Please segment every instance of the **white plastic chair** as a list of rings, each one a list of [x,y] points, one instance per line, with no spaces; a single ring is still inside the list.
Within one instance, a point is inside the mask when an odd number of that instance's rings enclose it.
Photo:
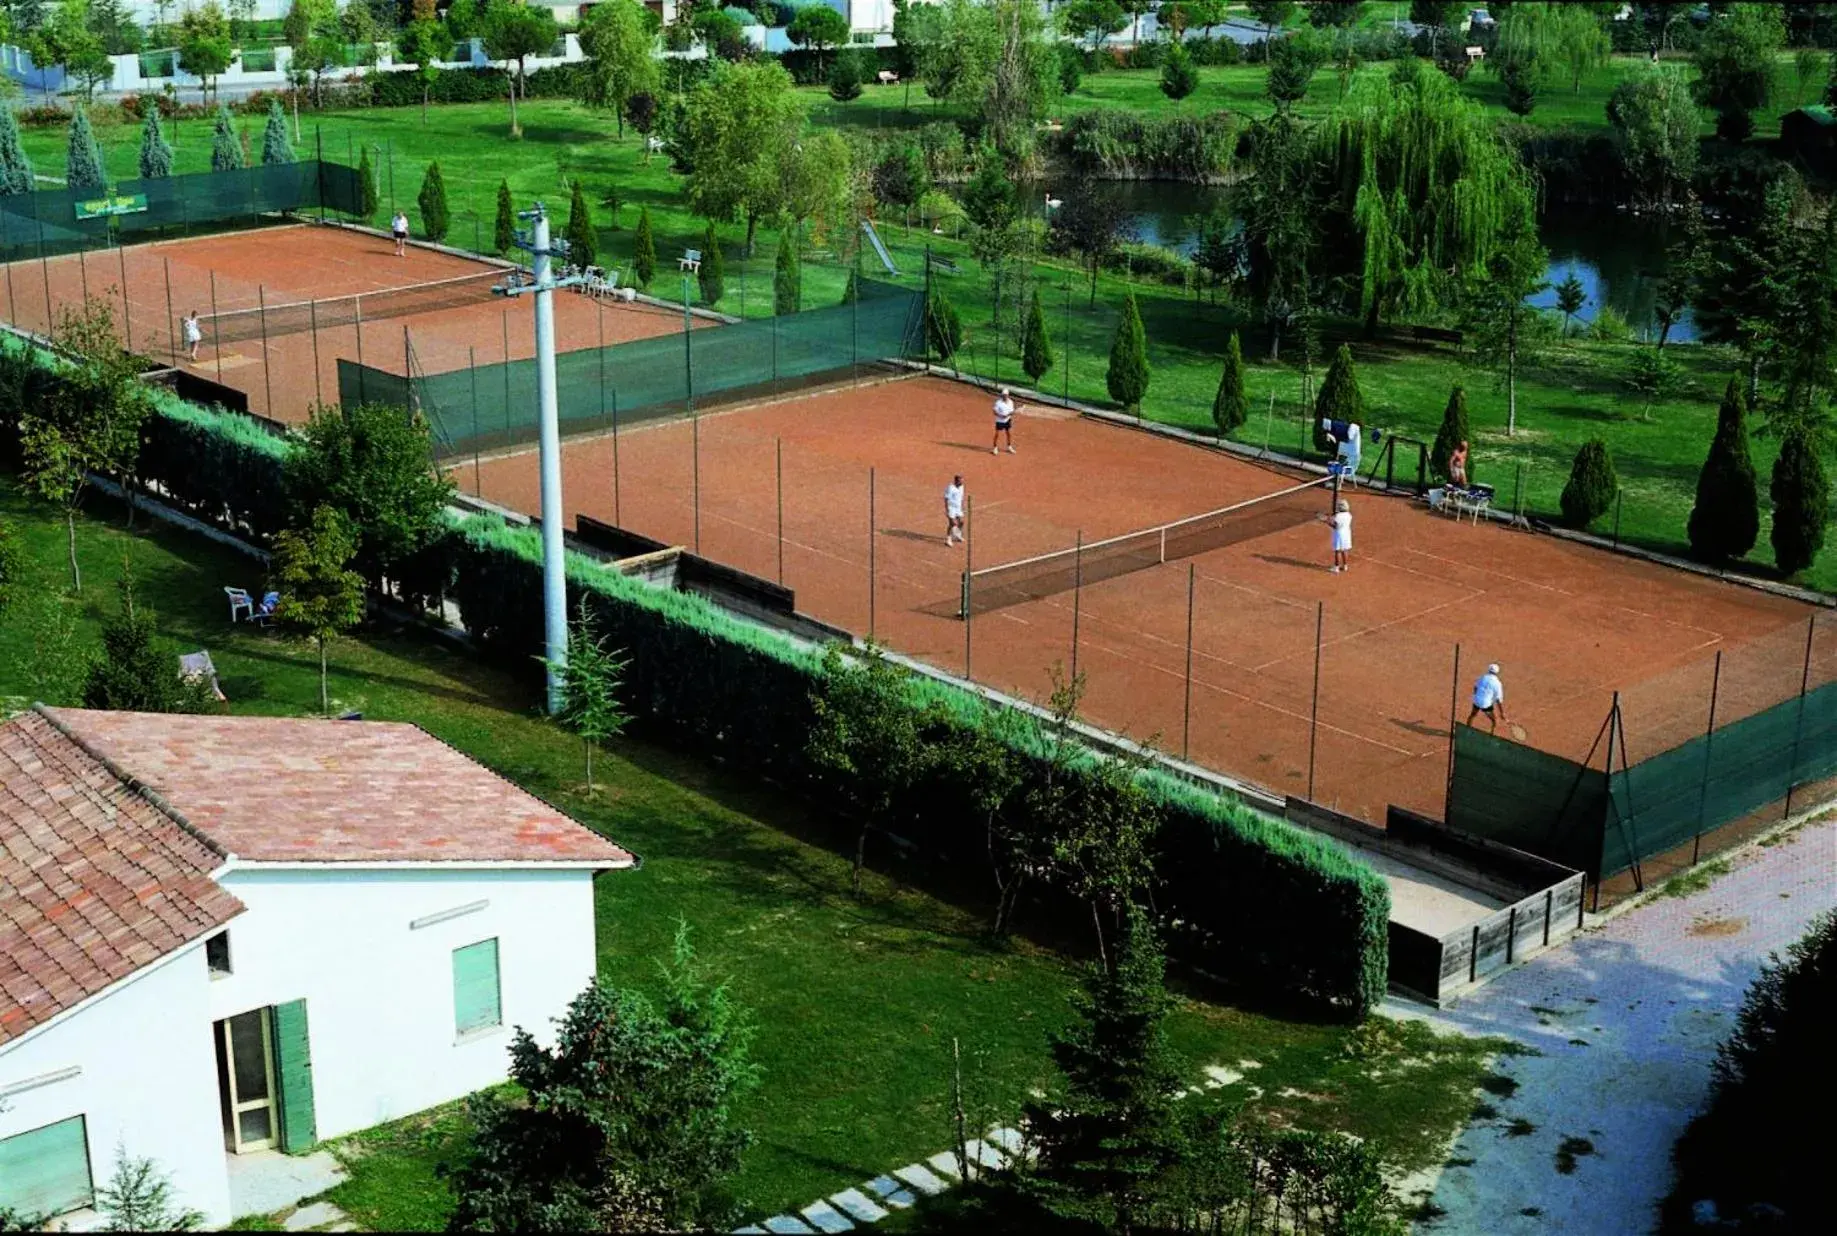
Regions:
[[[236,623],[239,613],[252,619],[254,615],[254,603],[249,593],[242,589],[225,585],[224,590],[229,600],[231,622]]]

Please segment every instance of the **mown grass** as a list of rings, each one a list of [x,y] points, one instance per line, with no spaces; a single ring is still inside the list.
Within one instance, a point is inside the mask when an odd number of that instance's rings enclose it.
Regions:
[[[1078,957],[1026,938],[1002,947],[985,938],[980,872],[952,875],[882,854],[859,899],[849,896],[847,845],[807,804],[641,740],[619,740],[596,764],[599,792],[584,792],[579,744],[538,717],[536,688],[417,628],[380,623],[331,649],[333,707],[416,723],[642,855],[641,870],[607,873],[596,888],[600,978],[613,984],[650,985],[678,918],[691,923],[701,955],[755,1013],[764,1083],[738,1115],[757,1136],[738,1187],[758,1214],[797,1206],[948,1145],[951,1040],[961,1043],[968,1101],[976,1121],[1011,1120],[1030,1090],[1049,1083],[1048,1034],[1064,1020]],[[67,601],[62,520],[0,477],[0,515],[19,532],[31,569],[20,600],[0,624],[0,698],[72,703],[125,562],[173,651],[209,648],[234,714],[305,715],[317,711],[316,661],[307,647],[227,621],[223,585],[258,586],[259,565],[233,551],[157,525],[127,532],[118,508],[96,501],[77,529],[86,591]],[[1311,1127],[1347,1128],[1377,1140],[1400,1164],[1414,1165],[1463,1121],[1492,1045],[1378,1021],[1357,1030],[1236,1007],[1203,988],[1184,987],[1170,1033],[1198,1083],[1204,1066],[1259,1061],[1244,1080],[1280,1118]],[[453,1105],[335,1142],[354,1175],[330,1197],[373,1230],[439,1228],[452,1201],[436,1170],[464,1146],[464,1111]],[[66,616],[69,656],[46,634]]]

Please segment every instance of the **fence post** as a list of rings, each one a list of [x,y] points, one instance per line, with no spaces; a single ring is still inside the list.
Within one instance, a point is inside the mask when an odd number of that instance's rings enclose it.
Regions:
[[[1065,286],[1064,315],[1062,333],[1063,372],[1062,376],[1063,388],[1063,402],[1069,406],[1069,387],[1072,356],[1072,343],[1070,335],[1071,287],[1070,279],[1066,279]]]
[[[782,585],[784,581],[784,517],[783,494],[782,437],[776,437],[775,442],[776,529],[777,569],[777,581]]]
[[[1471,931],[1469,982],[1474,982],[1477,977],[1477,964],[1480,928],[1476,923]]]
[[[1544,910],[1542,944],[1547,947],[1549,942],[1554,903],[1554,889],[1547,889]]]
[[[312,341],[315,391],[315,405],[323,406],[323,399],[321,384],[319,338],[316,320],[316,300],[309,300],[309,322]]]
[[[1515,940],[1516,914],[1517,908],[1515,904],[1508,909],[1508,932],[1505,955],[1505,965],[1510,966],[1513,960]]]
[[[215,364],[217,380],[221,383],[222,371],[222,346],[216,294],[215,274],[214,267],[210,272],[210,291],[213,325],[213,346],[215,354]]]
[[[1182,737],[1182,760],[1190,759],[1190,723],[1192,688],[1193,639],[1196,573],[1196,565],[1189,562],[1189,578],[1186,635],[1186,643]]]
[[[1082,567],[1082,532],[1080,528],[1077,532],[1074,554],[1074,606],[1073,610],[1070,671],[1074,683],[1077,677],[1079,634],[1081,611]]]
[[[869,585],[868,608],[868,634],[870,643],[875,637],[876,566],[876,546],[875,507],[876,469],[870,465],[869,480],[868,510]]]
[[[468,368],[471,399],[471,433],[474,449],[475,497],[482,498],[482,484],[480,462],[480,432],[477,393],[476,347],[468,345]]]
[[[271,380],[271,366],[265,315],[265,286],[258,283],[258,317],[261,333],[264,385],[267,415],[274,417],[274,409]]]
[[[121,293],[126,352],[133,353],[131,314],[125,259],[125,246],[118,246],[117,250],[121,279]]]
[[[393,147],[392,138],[385,138],[385,149],[388,168],[388,176],[390,207],[392,217],[396,210],[396,204],[394,182],[393,155]]]
[[[1460,680],[1461,645],[1457,641],[1454,646],[1453,673],[1451,689],[1448,764],[1445,785],[1443,822],[1446,826],[1451,824],[1452,793],[1456,763],[1456,741],[1458,722],[1458,707]]]
[[[8,321],[16,325],[20,325],[17,311],[12,274],[12,262],[7,262],[4,267],[7,285],[8,305]]]
[[[613,487],[615,526],[622,527],[621,516],[621,490],[619,440],[619,415],[617,389],[615,385],[611,395],[611,412],[613,455]]]
[[[166,323],[168,328],[170,360],[175,368],[177,364],[177,330],[176,332],[170,278],[170,257],[161,256],[164,272],[165,294],[167,313]]]
[[[365,386],[365,371],[362,340],[362,295],[353,296],[353,309],[355,321],[355,344],[359,402],[367,402],[367,392]]]
[[[1616,495],[1614,528],[1613,537],[1613,544],[1617,549],[1620,543],[1621,521],[1624,493],[1624,489],[1618,489]]]
[[[1714,728],[1719,694],[1720,670],[1723,655],[1720,648],[1715,655],[1711,694],[1705,736],[1705,754],[1700,785],[1697,825],[1693,838],[1691,865],[1695,866],[1698,862],[1700,842],[1705,818],[1707,790],[1711,767]]]
[[[1791,760],[1787,771],[1788,783],[1783,820],[1790,819],[1797,772],[1805,701],[1809,683],[1809,672],[1815,632],[1816,614],[1808,619],[1808,625],[1800,692],[1799,693]]]
[[[89,291],[87,282],[86,259],[86,251],[80,248],[78,251],[82,298],[86,305],[89,298]]]
[[[1324,601],[1317,601],[1317,619],[1312,698],[1311,704],[1308,767],[1308,801],[1314,802],[1318,717],[1318,706],[1322,640],[1324,621]]]
[[[512,438],[511,404],[511,381],[510,372],[511,368],[508,331],[508,308],[502,311],[502,333],[504,388],[505,444],[507,448]]]
[[[973,499],[966,496],[964,544],[965,548],[963,598],[965,638],[964,643],[964,676],[967,681],[972,680],[972,662],[971,658],[973,617],[973,599],[971,595],[973,567],[972,537],[973,533]]]

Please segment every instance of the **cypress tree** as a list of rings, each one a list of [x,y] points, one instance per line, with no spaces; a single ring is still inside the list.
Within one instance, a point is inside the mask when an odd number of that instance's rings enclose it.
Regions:
[[[83,692],[83,706],[90,708],[164,713],[196,711],[203,705],[201,694],[179,677],[176,656],[157,642],[155,616],[143,606],[136,607],[131,576],[125,575],[118,582],[120,609],[102,624],[100,654],[90,666]]]
[[[859,295],[858,280],[858,272],[852,266],[848,273],[843,294],[839,304],[845,306],[854,304],[857,300]]]
[[[358,169],[359,187],[359,216],[367,223],[374,220],[379,204],[379,197],[374,168],[371,162],[369,149],[366,145],[362,150]]]
[[[1244,379],[1244,366],[1238,334],[1233,331],[1228,337],[1222,364],[1221,375],[1212,410],[1214,421],[1221,438],[1247,422],[1249,411]]]
[[[798,251],[797,229],[793,228],[780,233],[775,263],[774,292],[775,313],[779,315],[793,314],[799,311],[801,300],[801,263]]]
[[[570,250],[569,260],[572,265],[581,268],[597,264],[597,232],[591,216],[591,209],[579,180],[575,179],[573,183],[568,217],[564,233]]]
[[[107,179],[102,157],[85,109],[77,108],[67,130],[67,153],[66,176],[68,187],[73,190],[106,190]]]
[[[219,104],[213,132],[211,162],[213,172],[241,169],[245,166],[241,144],[227,106]]]
[[[926,317],[926,338],[931,351],[943,361],[949,362],[963,343],[963,331],[960,316],[941,288],[934,286],[927,296]]]
[[[634,277],[640,286],[648,287],[655,274],[656,258],[648,207],[641,207],[635,234],[633,266]]]
[[[1470,442],[1466,397],[1463,385],[1455,384],[1452,390],[1430,454],[1430,468],[1432,476],[1443,481],[1450,479],[1449,466],[1453,454],[1462,442]]]
[[[448,233],[450,221],[444,181],[439,164],[435,161],[429,165],[418,195],[418,204],[423,223],[424,232],[428,239],[437,243],[443,240]]]
[[[0,106],[0,195],[11,195],[33,192],[34,180],[32,166],[22,147],[16,118],[10,108]]]
[[[1597,438],[1584,443],[1575,456],[1570,477],[1561,494],[1560,503],[1565,521],[1574,528],[1584,529],[1613,505],[1619,491],[1617,476],[1608,448],[1602,440]]]
[[[1786,432],[1772,472],[1770,492],[1773,504],[1771,539],[1777,568],[1784,575],[1792,575],[1811,565],[1824,543],[1829,503],[1828,478],[1809,431],[1798,426]]]
[[[1364,419],[1363,399],[1349,347],[1343,343],[1335,353],[1323,382],[1316,402],[1313,435],[1315,449],[1324,453],[1329,449],[1326,430],[1322,429],[1322,421],[1331,420],[1362,424]]]
[[[1759,535],[1758,481],[1750,455],[1745,423],[1746,403],[1739,380],[1731,377],[1719,409],[1717,429],[1698,479],[1695,504],[1688,519],[1687,534],[1694,555],[1710,562],[1743,557],[1754,547]]]
[[[271,100],[263,135],[261,153],[261,163],[265,166],[295,163],[295,157],[289,138],[287,122],[279,100]]]
[[[494,239],[495,252],[501,256],[507,254],[514,244],[515,214],[510,188],[506,179],[501,181],[497,194]]]
[[[1039,290],[1035,286],[1023,332],[1021,361],[1023,370],[1031,380],[1037,382],[1042,375],[1052,368],[1055,358],[1047,331]]]
[[[170,177],[173,161],[173,151],[163,134],[157,107],[148,102],[144,119],[138,158],[139,174],[142,179],[155,179]]]
[[[1149,388],[1150,374],[1146,353],[1145,333],[1134,295],[1131,291],[1126,296],[1123,312],[1114,336],[1106,376],[1106,384],[1111,397],[1127,410],[1137,411]]]
[[[718,303],[724,294],[724,260],[718,236],[711,221],[706,228],[702,243],[702,257],[698,277],[703,304],[712,306]]]

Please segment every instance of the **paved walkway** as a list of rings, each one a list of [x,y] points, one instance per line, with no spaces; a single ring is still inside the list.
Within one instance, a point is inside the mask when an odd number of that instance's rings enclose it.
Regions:
[[[1731,860],[1735,869],[1698,894],[1647,903],[1496,979],[1451,1009],[1427,1015],[1432,1024],[1472,1034],[1500,1034],[1535,1048],[1538,1055],[1505,1057],[1494,1068],[1519,1084],[1511,1096],[1480,1096],[1497,1109],[1497,1117],[1475,1121],[1460,1135],[1434,1188],[1433,1203],[1445,1213],[1430,1226],[1443,1232],[1616,1234],[1649,1230],[1658,1204],[1672,1187],[1669,1150],[1706,1098],[1711,1064],[1762,961],[1802,936],[1812,918],[1837,903],[1837,819],[1827,818]]]

